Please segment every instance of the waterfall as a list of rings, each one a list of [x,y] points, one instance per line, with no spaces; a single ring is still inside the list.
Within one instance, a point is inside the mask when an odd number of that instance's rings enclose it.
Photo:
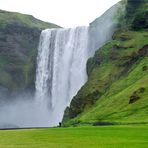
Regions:
[[[73,97],[87,80],[86,67],[86,63],[89,56],[88,53],[88,46],[87,48],[88,39],[89,27],[79,27],[72,29],[49,29],[43,30],[40,37],[40,41],[38,51],[37,61],[36,80],[36,101],[42,104],[43,102],[48,105],[46,106],[49,111],[49,126],[57,125],[61,121],[63,116],[64,110],[70,103],[70,102]]]
[[[37,61],[36,80],[35,84],[36,88],[36,100],[40,107],[41,112],[43,112],[42,109],[46,110],[46,118],[47,116],[49,121],[46,125],[52,126],[57,125],[62,119],[64,112],[65,108],[69,105],[73,97],[77,94],[78,90],[82,87],[87,80],[86,63],[89,57],[93,56],[96,50],[104,44],[111,39],[112,35],[115,30],[117,26],[117,17],[115,20],[115,17],[118,11],[122,6],[119,2],[104,14],[99,18],[98,18],[89,25],[89,27],[79,27],[72,29],[49,29],[43,30],[40,37],[40,41],[38,51]]]
[[[35,86],[36,90],[35,94],[35,98],[30,93],[23,92],[19,91],[19,95],[12,95],[11,101],[8,103],[7,99],[3,99],[7,102],[2,102],[0,108],[0,127],[46,127],[58,125],[59,122],[61,122],[64,112],[65,108],[69,105],[72,99],[77,93],[87,80],[86,63],[89,57],[94,55],[95,51],[104,44],[111,39],[112,35],[116,28],[118,20],[118,16],[122,9],[125,8],[126,4],[125,5],[118,3],[90,24],[89,27],[79,27],[72,29],[49,29],[43,30],[40,36],[40,40],[39,45],[37,58],[36,79]],[[0,92],[2,97],[3,92],[4,91]]]

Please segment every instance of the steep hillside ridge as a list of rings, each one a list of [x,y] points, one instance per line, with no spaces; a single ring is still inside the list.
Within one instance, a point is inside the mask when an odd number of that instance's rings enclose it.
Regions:
[[[89,44],[88,42],[89,47],[89,51],[90,51],[92,56],[93,56],[97,48],[99,48],[105,44],[106,42],[111,40],[112,39],[112,35],[118,26],[118,20],[123,18],[123,16],[125,13],[125,5],[126,5],[124,1],[123,1],[114,5],[109,9],[101,16],[90,23],[89,28]],[[120,9],[120,13],[119,11]]]
[[[0,99],[5,98],[3,95],[13,91],[18,91],[26,89],[34,89],[34,83],[36,56],[38,45],[40,34],[42,29],[49,28],[55,28],[60,27],[54,24],[44,22],[37,19],[32,16],[28,15],[0,10]]]
[[[9,25],[16,24],[21,26],[25,26],[31,28],[36,28],[42,30],[48,28],[57,28],[61,27],[57,25],[52,23],[44,22],[38,19],[37,19],[31,15],[28,15],[15,12],[7,12],[9,11],[0,10],[0,25],[1,29],[3,26],[3,28],[8,26]]]
[[[141,123],[148,123],[148,119],[147,115],[148,111],[148,74],[147,76],[148,68],[148,43],[147,20],[147,7],[144,7],[147,5],[147,1],[140,1],[136,3],[133,1],[129,0],[127,4],[127,13],[124,20],[120,24],[120,28],[115,32],[113,36],[113,40],[108,43],[99,49],[96,53],[94,57],[88,60],[87,68],[88,76],[89,76],[88,81],[81,89],[78,93],[73,99],[69,107],[65,111],[65,115],[63,119],[63,124],[66,126],[72,125],[91,124],[95,125],[110,124],[114,124]],[[134,9],[130,14],[128,17],[129,8],[130,10],[132,6]],[[140,23],[143,18],[144,25]]]

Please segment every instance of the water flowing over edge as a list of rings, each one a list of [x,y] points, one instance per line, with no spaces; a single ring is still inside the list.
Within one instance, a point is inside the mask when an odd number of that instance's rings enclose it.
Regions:
[[[36,81],[36,101],[43,105],[48,110],[49,114],[49,126],[53,126],[57,125],[62,119],[64,112],[65,108],[69,105],[72,99],[77,93],[80,88],[84,85],[87,80],[86,64],[89,57],[93,56],[96,50],[109,40],[110,40],[113,33],[117,25],[115,21],[113,21],[116,14],[119,8],[119,4],[114,6],[104,15],[100,18],[91,23],[89,27],[79,27],[72,29],[49,29],[43,30],[41,34],[37,60]]]
[[[47,29],[42,32],[40,39],[40,46],[39,48],[37,60],[37,61],[41,60],[39,65],[39,61],[37,65],[39,69],[37,67],[36,71],[39,77],[35,77],[40,81],[36,82],[36,95],[34,99],[32,99],[33,97],[27,94],[23,95],[21,94],[13,101],[1,106],[0,111],[1,120],[0,123],[0,128],[7,127],[45,127],[54,126],[58,124],[62,119],[65,108],[67,106],[70,104],[71,100],[87,80],[86,67],[86,63],[88,58],[94,55],[95,51],[104,44],[111,39],[112,35],[116,28],[117,24],[117,19],[115,19],[118,11],[123,5],[118,4],[114,6],[102,16],[90,24],[89,27],[79,27],[72,29]]]
[[[49,126],[57,125],[61,121],[63,116],[64,110],[69,104],[72,98],[86,81],[87,80],[86,69],[86,64],[88,57],[88,35],[89,27],[78,27],[74,29],[48,29],[41,32],[40,42],[38,52],[37,62],[36,81],[36,101],[42,104],[46,105],[47,110],[49,110]]]

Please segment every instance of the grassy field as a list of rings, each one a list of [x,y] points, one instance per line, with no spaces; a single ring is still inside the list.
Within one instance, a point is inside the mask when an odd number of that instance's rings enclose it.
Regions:
[[[40,129],[10,130],[0,131],[0,148],[147,148],[148,146],[148,125],[127,125],[125,126],[114,126],[92,127],[79,127],[71,128],[73,127],[67,128],[58,128]]]

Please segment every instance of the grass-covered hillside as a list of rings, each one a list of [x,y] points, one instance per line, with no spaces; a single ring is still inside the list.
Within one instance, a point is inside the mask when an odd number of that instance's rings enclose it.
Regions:
[[[148,6],[148,0],[135,1],[137,0],[127,0],[127,9],[125,17],[119,29],[114,33],[112,41],[111,41],[98,50],[96,52],[94,57],[88,60],[87,67],[88,77],[88,81],[81,89],[78,93],[73,99],[70,106],[66,109],[63,121],[64,125],[91,124],[95,125],[110,124],[116,124],[139,123],[148,123],[148,61]]]
[[[48,28],[58,28],[60,27],[56,25],[51,23],[44,22],[35,18],[31,15],[27,15],[15,12],[11,12],[0,10],[0,27],[4,27],[3,28],[7,26],[8,25],[16,24],[20,24],[20,25],[32,28],[34,28],[43,29],[41,30]]]
[[[36,56],[41,30],[45,29],[46,28],[57,28],[58,26],[54,24],[44,22],[37,19],[32,16],[18,13],[4,11],[0,10],[0,99],[4,98],[4,94],[7,94],[12,91],[15,91],[27,89],[33,89],[34,85],[35,67],[36,60]]]

